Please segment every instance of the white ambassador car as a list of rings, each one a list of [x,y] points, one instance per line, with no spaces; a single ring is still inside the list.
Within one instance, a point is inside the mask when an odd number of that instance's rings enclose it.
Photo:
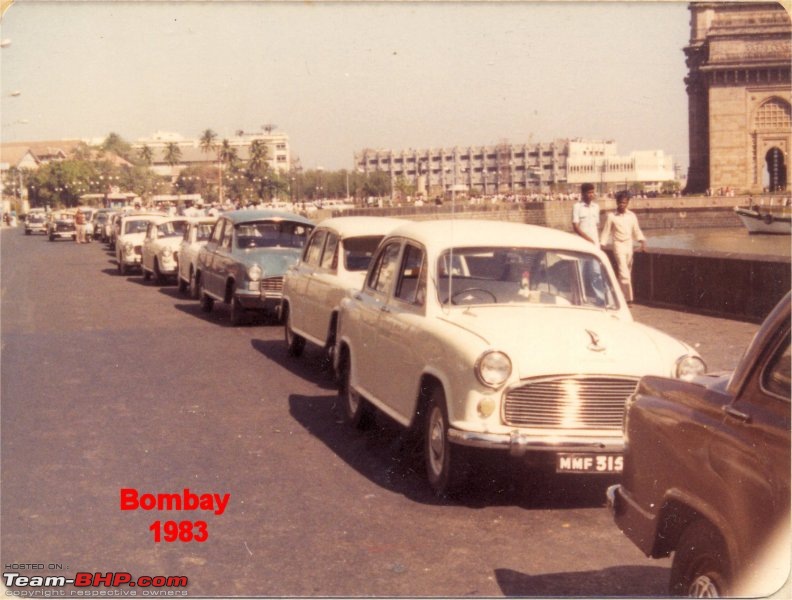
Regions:
[[[169,278],[175,278],[178,270],[177,257],[176,255],[189,220],[185,217],[170,217],[163,220],[151,221],[148,225],[142,245],[141,268],[144,280],[148,281],[153,277],[157,284],[164,285]]]
[[[503,451],[559,473],[616,474],[622,469],[624,403],[636,388],[640,377],[647,374],[691,378],[706,371],[703,361],[691,347],[659,331],[634,321],[605,254],[582,238],[556,230],[514,223],[458,220],[416,222],[397,228],[384,238],[371,262],[362,290],[350,293],[341,303],[334,360],[340,383],[339,394],[346,421],[362,428],[376,408],[422,437],[428,481],[437,494],[458,491],[467,478],[472,452]]]
[[[285,327],[285,336],[290,356],[301,356],[306,340],[325,349],[326,354],[330,359],[335,344],[337,315],[340,302],[350,288],[361,289],[371,258],[383,237],[396,227],[408,223],[407,220],[366,216],[330,218],[319,223],[309,239],[299,262],[285,273],[280,315]]]
[[[177,280],[179,292],[189,291],[190,298],[198,299],[199,295],[198,283],[196,278],[198,253],[201,247],[206,244],[211,234],[212,229],[218,217],[202,217],[192,218],[188,224],[178,248],[178,269]]]
[[[118,270],[121,275],[127,274],[129,270],[140,266],[142,257],[142,244],[150,221],[164,221],[168,216],[158,213],[130,212],[119,218],[117,225],[117,235],[114,243]]]

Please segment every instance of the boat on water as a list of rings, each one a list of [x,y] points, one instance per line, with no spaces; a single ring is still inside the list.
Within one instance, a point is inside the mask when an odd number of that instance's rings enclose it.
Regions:
[[[747,207],[738,207],[734,209],[737,215],[750,234],[771,234],[788,235],[792,234],[792,215],[788,207],[759,207],[755,206]]]

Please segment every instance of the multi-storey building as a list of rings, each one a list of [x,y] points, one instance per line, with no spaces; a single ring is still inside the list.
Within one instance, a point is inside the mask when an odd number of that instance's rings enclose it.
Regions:
[[[187,139],[177,133],[157,132],[149,138],[141,139],[132,144],[134,150],[139,150],[146,146],[152,151],[152,170],[161,175],[171,176],[177,171],[200,164],[217,164],[217,151],[205,151],[198,139]],[[267,161],[271,169],[286,172],[290,169],[290,156],[289,139],[287,134],[278,132],[250,133],[239,131],[235,136],[227,138],[228,143],[236,152],[239,159],[244,162],[249,159],[251,146],[255,140],[263,142],[267,151]],[[165,158],[169,144],[176,144],[181,154],[178,165],[171,166]],[[215,143],[223,143],[218,138]]]
[[[689,5],[691,29],[690,43],[685,49],[689,72],[685,80],[689,103],[689,137],[690,157],[688,192],[702,192],[708,189],[731,188],[737,191],[789,190],[790,163],[789,154],[792,144],[790,69],[792,61],[792,23],[784,5],[776,2],[693,2]]]
[[[388,173],[393,182],[402,179],[415,186],[419,194],[443,193],[454,190],[478,194],[543,193],[550,191],[571,191],[584,182],[592,182],[598,185],[602,191],[627,187],[638,182],[648,189],[658,188],[662,183],[674,180],[673,160],[661,150],[634,152],[626,156],[619,156],[614,141],[576,139],[558,139],[551,143],[517,144],[502,143],[497,145],[401,150],[366,149],[356,153],[354,157],[356,169],[364,174],[380,171]]]

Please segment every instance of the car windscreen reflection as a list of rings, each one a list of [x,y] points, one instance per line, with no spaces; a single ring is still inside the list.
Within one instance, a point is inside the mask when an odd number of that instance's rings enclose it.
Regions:
[[[304,224],[285,221],[278,221],[274,222],[262,222],[238,224],[235,228],[236,246],[242,249],[275,247],[302,248],[305,244],[309,230]]]
[[[456,248],[445,252],[438,258],[436,286],[439,300],[442,304],[469,305],[532,303],[571,306],[585,306],[618,309],[618,300],[604,266],[596,256],[573,252],[547,249],[494,247],[490,248]]]

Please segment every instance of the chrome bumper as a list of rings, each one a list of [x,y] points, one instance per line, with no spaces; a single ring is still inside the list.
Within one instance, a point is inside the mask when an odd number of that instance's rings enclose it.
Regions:
[[[478,448],[508,450],[512,456],[522,456],[530,451],[557,452],[577,452],[622,453],[624,449],[624,442],[622,438],[606,439],[596,439],[577,437],[544,437],[531,436],[515,431],[503,434],[472,432],[449,428],[448,435],[450,441],[460,445]]]

